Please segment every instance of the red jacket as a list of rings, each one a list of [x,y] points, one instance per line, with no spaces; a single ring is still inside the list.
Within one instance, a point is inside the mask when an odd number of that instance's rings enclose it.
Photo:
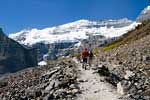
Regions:
[[[87,50],[84,50],[82,53],[82,57],[88,57],[89,54]]]

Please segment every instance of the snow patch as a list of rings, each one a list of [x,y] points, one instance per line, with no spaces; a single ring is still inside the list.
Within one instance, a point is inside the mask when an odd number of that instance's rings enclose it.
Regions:
[[[43,61],[42,61],[37,64],[40,66],[42,66],[47,65],[47,62]]]
[[[150,6],[147,6],[142,12],[142,14],[146,14],[150,12]]]
[[[125,27],[120,28],[116,28],[110,27],[111,28],[105,27],[101,27],[100,32],[101,32],[101,36],[102,35],[109,38],[116,37],[120,36],[128,32],[129,31],[134,29],[137,25],[142,24],[140,23],[134,22],[130,25]]]

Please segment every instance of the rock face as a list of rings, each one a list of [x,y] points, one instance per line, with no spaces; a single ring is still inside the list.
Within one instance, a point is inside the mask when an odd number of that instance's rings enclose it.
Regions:
[[[142,22],[149,19],[150,21],[150,6],[147,6],[141,13],[137,19],[138,22]]]
[[[36,49],[34,49],[26,48],[21,45],[15,41],[9,38],[3,33],[2,29],[0,29],[0,74],[2,74],[10,72],[14,72],[22,69],[28,67],[33,67],[37,65]]]
[[[68,56],[69,55],[71,50],[70,49],[75,43],[76,45],[76,42],[72,43],[66,43],[68,42],[64,43],[53,43],[49,44],[39,43],[33,45],[32,47],[37,48],[38,52],[37,56],[38,54],[38,61],[40,61],[44,60],[45,61],[50,60],[54,60],[60,57],[64,56]]]

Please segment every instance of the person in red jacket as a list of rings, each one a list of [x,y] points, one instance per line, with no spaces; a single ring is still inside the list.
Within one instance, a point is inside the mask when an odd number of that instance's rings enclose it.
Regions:
[[[82,52],[82,59],[83,61],[82,68],[84,68],[86,71],[87,61],[89,54],[87,48],[85,48]]]

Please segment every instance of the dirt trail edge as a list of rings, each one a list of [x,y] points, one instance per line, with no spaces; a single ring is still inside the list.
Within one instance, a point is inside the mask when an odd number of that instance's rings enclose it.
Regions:
[[[97,73],[94,73],[94,70],[91,69],[87,70],[82,69],[81,65],[82,67],[81,63],[78,63],[79,62],[75,59],[73,59],[77,64],[78,68],[78,69],[80,72],[79,79],[78,77],[79,87],[82,92],[80,92],[82,93],[77,96],[77,100],[123,100],[121,96],[117,93],[116,94],[116,89],[108,83],[104,81],[104,78],[99,76]]]

